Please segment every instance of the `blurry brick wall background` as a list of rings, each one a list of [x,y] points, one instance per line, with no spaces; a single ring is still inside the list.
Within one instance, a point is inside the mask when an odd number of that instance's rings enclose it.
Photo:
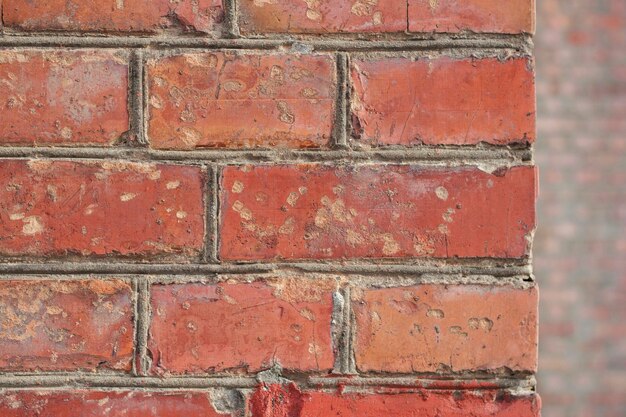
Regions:
[[[538,111],[537,165],[541,167],[540,223],[535,242],[535,271],[541,287],[540,348],[539,389],[544,400],[544,415],[548,417],[626,416],[626,0],[542,0],[538,2],[538,29],[536,38]]]

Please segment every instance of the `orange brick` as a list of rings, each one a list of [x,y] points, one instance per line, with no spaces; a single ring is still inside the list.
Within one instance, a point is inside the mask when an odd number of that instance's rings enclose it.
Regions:
[[[534,34],[535,0],[465,0],[461,3],[455,0],[408,0],[409,32],[448,32],[452,33],[464,31],[495,33],[509,33],[513,34],[525,32]]]
[[[73,370],[87,370],[94,371],[100,369],[130,370],[133,352],[133,295],[129,284],[119,280],[33,280],[0,280],[0,370],[18,372]]]
[[[3,0],[3,20],[6,27],[30,31],[128,32],[142,32],[153,33],[163,29],[175,28],[187,31],[209,32],[219,29],[218,25],[223,19],[223,8],[221,0],[127,0],[105,1],[75,0],[71,1],[59,0],[34,1],[29,0]]]
[[[103,162],[79,162],[44,160],[2,160],[0,164],[0,252],[4,256],[115,255],[123,256],[138,255],[146,256],[171,255],[197,256],[203,246],[204,228],[203,190],[204,174],[196,167],[115,161]]]
[[[327,55],[240,54],[215,52],[217,53],[197,53],[154,59],[148,63],[150,117],[148,125],[148,134],[153,147],[163,149],[184,149],[210,147],[286,147],[291,148],[326,147],[332,131],[335,95],[334,61]]]
[[[528,255],[529,245],[527,238],[535,227],[535,170],[531,167],[518,167],[489,174],[471,167],[427,168],[413,166],[373,165],[335,167],[326,165],[299,165],[226,167],[223,172],[221,202],[220,252],[222,260],[320,259],[437,257],[476,257],[519,258]]]
[[[537,291],[533,288],[529,289],[468,285],[422,285],[411,287],[355,291],[353,310],[356,317],[356,332],[355,353],[357,368],[364,372],[387,372],[406,373],[419,372],[492,370],[506,368],[517,371],[535,371],[537,364]]]
[[[241,32],[245,34],[285,33],[307,33],[322,34],[335,33],[382,32],[404,32],[407,28],[407,19],[406,0],[386,1],[358,0],[336,0],[331,2],[316,0],[283,0],[279,1],[267,0],[239,0],[239,9],[240,13],[239,24]]]
[[[102,146],[114,144],[129,127],[129,119],[127,107],[128,67],[126,54],[116,51],[98,51],[92,50],[70,51],[1,50],[0,58],[0,90],[0,145],[97,145]]]
[[[535,109],[534,76],[530,61],[526,59],[511,59],[504,61],[493,59],[464,59],[442,58],[412,60],[408,58],[381,58],[354,61],[351,71],[354,94],[352,104],[354,135],[363,142],[375,145],[415,145],[420,144],[437,145],[441,144],[468,145],[483,142],[500,145],[533,142],[535,138]]]
[[[332,294],[334,283],[323,280],[310,281],[294,279],[276,279],[265,282],[216,284],[159,285],[152,287],[152,309],[153,313],[149,345],[153,360],[153,371],[159,373],[166,372],[178,374],[233,371],[254,372],[270,368],[276,361],[286,369],[302,371],[329,371],[333,366],[334,357],[330,338],[331,334]]]

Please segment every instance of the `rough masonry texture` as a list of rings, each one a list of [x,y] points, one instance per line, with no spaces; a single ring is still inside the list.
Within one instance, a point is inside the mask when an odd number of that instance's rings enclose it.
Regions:
[[[535,391],[538,293],[530,262],[534,231],[537,174],[531,149],[535,140],[534,63],[532,55],[533,1],[454,1],[296,0],[69,1],[1,0],[0,49],[0,415],[12,417],[120,416],[151,417],[466,416],[539,417],[541,402]]]

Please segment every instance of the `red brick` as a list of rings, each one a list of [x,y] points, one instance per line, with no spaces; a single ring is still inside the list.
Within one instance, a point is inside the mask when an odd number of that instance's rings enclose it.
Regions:
[[[332,130],[335,95],[335,76],[333,59],[327,55],[298,55],[203,52],[153,59],[148,62],[149,92],[149,111],[148,133],[152,147],[164,149],[184,149],[208,147],[323,147],[328,143]]]
[[[354,61],[351,72],[354,93],[352,103],[354,134],[366,143],[377,145],[447,144],[466,145],[479,143],[504,144],[533,142],[535,138],[535,109],[534,74],[531,61],[524,59],[510,59],[503,61],[494,58],[482,59],[465,59],[441,58],[412,60],[408,58],[380,58]]]
[[[407,28],[407,18],[406,1],[338,0],[332,2],[317,0],[283,0],[279,1],[271,0],[239,0],[239,9],[240,13],[239,24],[241,32],[245,34],[284,33],[312,33],[317,34],[371,32],[404,32]]]
[[[433,391],[419,390],[414,392],[372,393],[348,393],[344,394],[310,391],[300,392],[295,385],[262,385],[252,394],[251,404],[252,417],[322,417],[378,417],[383,416],[406,417],[422,416],[427,417],[462,417],[466,416],[481,417],[540,417],[541,399],[536,395],[515,395],[502,391],[491,390],[467,392],[461,391]]]
[[[246,372],[255,372],[271,367],[276,361],[287,369],[302,371],[327,371],[333,367],[333,353],[331,342],[332,293],[334,282],[326,280],[307,281],[302,279],[276,279],[263,282],[239,283],[162,285],[152,286],[152,320],[149,345],[153,360],[154,372],[187,373],[233,371]]]
[[[219,29],[218,23],[223,20],[222,0],[126,0],[104,1],[76,0],[71,1],[59,0],[34,1],[29,0],[3,0],[3,20],[6,27],[31,31],[137,32],[153,33],[163,29],[173,28],[191,31],[210,32]]]
[[[0,397],[0,414],[4,417],[72,417],[76,416],[85,417],[117,416],[130,417],[222,417],[228,415],[235,417],[237,413],[218,413],[211,402],[211,394],[204,392],[157,392],[135,391],[112,391],[64,390],[46,391],[17,390],[15,391],[5,391]]]
[[[118,140],[123,133],[129,129],[129,119],[127,107],[128,67],[126,54],[116,51],[95,51],[91,50],[69,51],[2,50],[0,54],[0,110],[0,145],[14,144],[19,145],[109,145]]]
[[[0,371],[23,371],[90,370],[103,369],[130,370],[133,351],[133,321],[132,290],[126,282],[118,280],[34,280],[0,280]]]
[[[505,367],[517,371],[535,371],[537,363],[537,289],[519,289],[502,286],[497,287],[469,285],[421,285],[412,287],[355,291],[354,306],[356,325],[355,357],[358,369],[364,372],[376,371],[401,373],[446,371],[491,370]]]
[[[428,168],[392,165],[340,167],[301,164],[303,165],[225,167],[223,174],[221,198],[221,258],[225,260],[380,258],[435,257],[477,257],[518,258],[528,255],[529,247],[528,237],[535,227],[535,169],[531,167],[515,167],[490,174],[472,167]]]
[[[534,33],[535,0],[465,0],[461,3],[455,0],[408,0],[408,9],[409,31],[414,32],[457,32],[466,31],[496,33]]]
[[[37,256],[66,255],[139,255],[144,256],[174,254],[196,256],[202,247],[204,234],[203,193],[204,175],[198,167],[115,161],[105,162],[79,162],[44,160],[2,160],[0,164],[0,254],[12,256],[26,255]]]

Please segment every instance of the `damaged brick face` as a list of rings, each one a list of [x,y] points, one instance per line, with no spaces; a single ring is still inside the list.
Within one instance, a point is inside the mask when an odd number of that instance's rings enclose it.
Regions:
[[[9,280],[0,281],[0,371],[44,371],[113,369],[123,371],[130,371],[133,352],[133,336],[134,330],[131,286],[122,280],[47,280],[34,279],[25,281]],[[98,331],[94,331],[92,323],[97,323]]]
[[[533,0],[449,0],[0,0],[0,417],[382,417],[540,417],[534,377],[537,366],[537,288],[531,266],[537,187],[532,151],[535,137],[534,68],[532,54]]]
[[[0,115],[0,145],[93,145],[104,146],[114,144],[129,128],[129,116],[127,108],[128,73],[128,60],[126,52],[89,50],[63,51],[9,50],[0,51]]]
[[[215,31],[223,18],[222,0],[113,0],[107,1],[67,0],[3,0],[2,15],[5,27],[33,31],[68,31],[91,32],[138,32],[151,33],[170,28],[178,28],[189,31],[206,32]]]
[[[463,417],[461,416],[532,417],[539,417],[540,400],[532,395],[512,395],[508,393],[488,390],[482,392],[442,391],[428,391],[422,390],[414,391],[392,390],[366,394],[360,393],[334,393],[310,391],[300,391],[294,384],[286,386],[270,385],[258,387],[251,400],[251,416],[256,417],[312,417],[323,416],[364,417],[395,416],[399,417],[430,416]]]
[[[216,417],[225,415],[215,410],[211,402],[210,394],[206,393],[175,392],[171,393],[137,391],[123,391],[119,392],[103,391],[73,390],[69,392],[49,391],[6,391],[0,395],[0,412],[3,417],[25,417],[29,416],[54,417],[63,417],[73,415],[84,417],[118,416],[131,417]]]
[[[149,92],[149,111],[148,134],[153,147],[163,149],[187,149],[213,147],[228,148],[261,147],[313,148],[328,147],[333,125],[335,94],[334,61],[329,55],[304,55],[244,54],[225,52],[187,54],[156,59],[148,62]]]
[[[0,166],[0,179],[4,185],[0,190],[0,254],[7,256],[52,256],[67,255],[88,256],[92,255],[151,256],[178,255],[188,257],[197,256],[202,248],[204,232],[203,173],[199,168],[147,163],[133,163],[116,161],[89,162],[31,160],[4,160]]]
[[[301,279],[274,279],[264,282],[254,282],[242,284],[226,283],[215,285],[196,284],[192,285],[160,285],[152,288],[152,324],[149,344],[155,373],[257,372],[269,368],[277,362],[287,369],[301,371],[331,371],[334,359],[331,343],[332,290],[335,286],[332,281],[309,281]]]
[[[355,291],[354,308],[356,319],[356,334],[355,351],[357,368],[363,371],[391,372],[395,373],[492,370],[504,367],[516,371],[535,371],[537,362],[537,289],[511,289],[506,287],[421,285],[412,287]]]
[[[535,135],[535,100],[532,62],[527,59],[513,59],[502,61],[495,59],[458,59],[442,58],[413,60],[405,58],[378,58],[352,61],[351,78],[354,93],[351,105],[354,130],[353,134],[366,144],[383,145],[414,145],[421,144],[434,145],[441,144],[460,145],[477,144],[481,142],[500,145],[533,142]]]
[[[319,0],[239,0],[238,4],[241,14],[239,23],[244,34],[269,33],[365,33],[414,32],[439,32],[454,33],[466,31],[493,33],[534,33],[534,0],[466,0],[462,2],[450,0],[338,0],[331,2]]]
[[[223,259],[234,260],[380,258],[449,257],[477,257],[518,258],[528,255],[528,236],[534,229],[535,171],[529,167],[519,167],[491,174],[472,168],[427,169],[408,166],[366,166],[351,168],[322,165],[293,165],[289,166],[259,166],[227,167],[223,173],[221,201],[222,212],[220,253]]]

